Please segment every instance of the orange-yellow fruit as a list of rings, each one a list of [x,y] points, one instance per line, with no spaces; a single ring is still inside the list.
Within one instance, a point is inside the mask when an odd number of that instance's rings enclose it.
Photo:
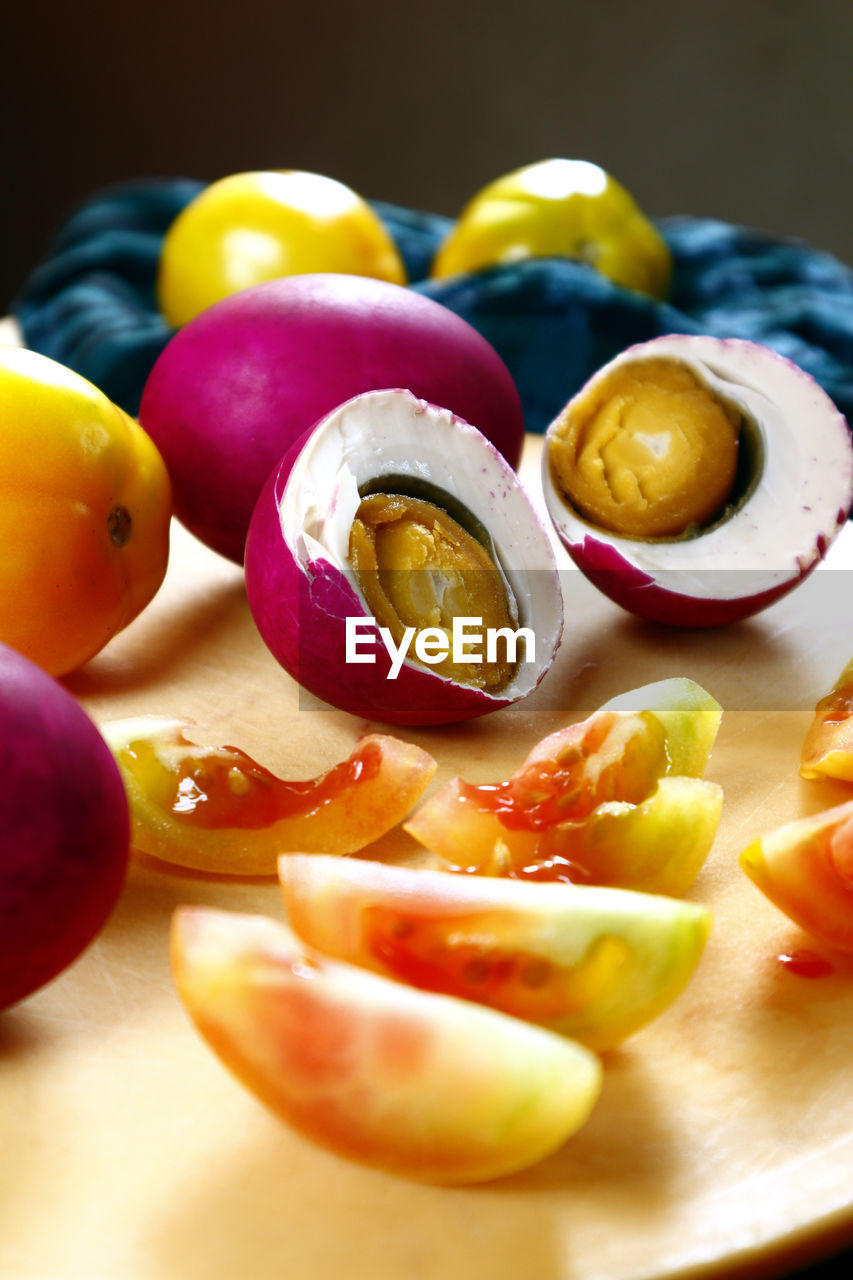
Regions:
[[[167,567],[171,508],[170,482],[162,458],[147,434],[93,385],[56,362],[28,350],[11,347],[0,350],[0,634],[0,639],[56,676],[71,672],[93,656],[149,603],[161,585]]]

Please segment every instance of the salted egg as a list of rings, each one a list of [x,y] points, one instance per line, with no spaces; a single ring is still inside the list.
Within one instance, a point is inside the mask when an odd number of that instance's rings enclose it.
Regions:
[[[853,502],[853,447],[846,420],[820,386],[794,363],[768,348],[748,341],[689,335],[670,335],[632,346],[602,367],[563,409],[545,433],[542,468],[545,502],[555,529],[577,567],[608,596],[631,612],[653,621],[695,627],[720,625],[753,615],[791,590],[817,565],[845,523]]]
[[[562,597],[551,539],[511,466],[476,427],[400,388],[358,394],[332,411],[283,457],[264,487],[250,521],[245,558],[247,596],[257,626],[270,651],[303,688],[332,705],[368,719],[401,724],[439,724],[482,715],[522,699],[538,685],[552,663],[562,632]]]

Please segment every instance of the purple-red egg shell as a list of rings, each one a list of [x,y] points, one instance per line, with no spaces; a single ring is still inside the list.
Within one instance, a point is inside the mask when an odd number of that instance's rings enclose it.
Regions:
[[[155,363],[144,389],[138,418],[163,454],[172,479],[176,515],[201,541],[236,562],[243,563],[245,540],[252,511],[269,473],[292,443],[329,411],[360,392],[401,386],[475,424],[514,468],[520,460],[525,428],[521,401],[511,374],[497,352],[471,325],[440,304],[407,288],[378,280],[329,273],[288,277],[258,285],[226,298],[198,316],[175,335]]]
[[[377,641],[374,664],[344,664],[346,617],[363,615],[363,605],[341,572],[321,560],[314,562],[309,575],[283,547],[279,513],[281,495],[299,451],[297,446],[267,480],[257,504],[246,543],[246,589],[253,617],[264,642],[285,670],[310,694],[363,719],[401,725],[437,725],[477,717],[507,705],[510,701],[446,680],[427,670],[404,664],[395,680],[386,678],[392,664],[385,648]]]
[[[65,969],[101,931],[123,888],[128,864],[130,831],[128,805],[121,777],[112,755],[93,722],[67,690],[38,667],[6,646],[0,646],[0,770],[4,779],[0,810],[0,1010],[31,994]]]

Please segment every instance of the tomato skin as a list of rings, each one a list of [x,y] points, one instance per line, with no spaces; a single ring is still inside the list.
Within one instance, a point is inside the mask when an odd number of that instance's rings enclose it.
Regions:
[[[21,652],[56,677],[70,673],[92,657],[148,604],[164,580],[168,559],[172,493],[165,466],[153,442],[132,419],[87,381],[46,357],[10,346],[0,355],[0,410],[4,422],[0,443],[0,640]]]
[[[678,896],[686,892],[702,868],[716,836],[722,809],[722,789],[716,784],[698,778],[661,778],[650,795],[638,805],[617,801],[601,804],[582,822],[557,824],[541,831],[510,830],[502,824],[498,815],[480,809],[456,779],[430,796],[404,824],[405,830],[446,862],[449,869],[482,875],[498,875],[521,879],[559,879],[580,884],[612,886]]]
[[[303,946],[285,926],[267,918],[198,907],[182,907],[174,913],[171,935],[172,970],[178,991],[198,1030],[233,1073],[280,1117],[306,1137],[343,1156],[415,1180],[451,1185],[488,1180],[522,1169],[554,1151],[585,1122],[601,1090],[601,1063],[587,1049],[542,1030],[463,1001],[421,992],[333,960]]]
[[[369,276],[405,285],[405,268],[391,236],[368,204],[342,183],[322,175],[296,170],[235,173],[210,184],[181,212],[165,234],[161,250],[157,286],[160,309],[173,327],[180,327],[219,300],[248,287],[283,276],[323,271]]]
[[[192,727],[184,722],[154,717],[140,717],[103,725],[103,733],[122,772],[131,807],[134,849],[185,868],[230,875],[275,875],[277,855],[289,848],[315,852],[352,853],[379,838],[403,819],[422,794],[435,771],[436,763],[426,751],[388,735],[370,734],[361,739],[348,758],[315,779],[292,782],[277,777],[235,747],[198,745],[188,735]]]
[[[701,957],[710,927],[710,915],[704,908],[678,900],[623,890],[570,885],[521,883],[495,878],[474,878],[362,860],[293,853],[279,858],[279,876],[290,926],[308,945],[339,959],[428,990],[475,1001],[566,1035],[598,1051],[613,1047],[661,1013],[687,986]]]
[[[458,871],[620,886],[676,895],[684,893],[698,873],[713,843],[720,817],[723,793],[717,785],[701,779],[721,718],[721,707],[693,682],[676,680],[645,686],[607,704],[583,722],[548,736],[535,745],[517,771],[505,783],[473,785],[454,778],[427,799],[404,824],[406,831]]]
[[[430,273],[439,278],[537,256],[560,256],[584,260],[617,284],[663,298],[668,291],[673,267],[668,246],[653,225],[647,220],[625,188],[596,165],[582,161],[551,159],[517,169],[489,183],[468,202],[437,252]]]
[[[853,952],[853,800],[817,814],[794,820],[752,842],[739,856],[742,869],[769,900],[814,938],[845,952]]]
[[[813,720],[803,741],[801,752],[800,775],[806,779],[834,778],[844,781],[853,781],[853,659],[841,673],[829,693],[817,703]]]

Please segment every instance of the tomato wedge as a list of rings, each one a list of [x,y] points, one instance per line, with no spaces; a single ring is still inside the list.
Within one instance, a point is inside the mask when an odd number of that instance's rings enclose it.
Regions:
[[[508,780],[495,784],[471,784],[456,777],[425,801],[403,826],[416,839],[443,858],[449,869],[473,873],[615,885],[680,895],[689,887],[711,848],[721,813],[722,789],[701,779],[720,723],[721,706],[699,686],[684,678],[648,685],[611,701],[587,719],[542,739]]]
[[[700,960],[711,924],[708,910],[679,900],[625,890],[561,884],[514,883],[505,879],[466,877],[351,858],[290,854],[279,859],[279,872],[289,924],[307,944],[327,954],[421,988],[472,1000],[569,1036],[599,1051],[612,1047],[660,1014],[685,989]]]
[[[760,890],[791,919],[816,939],[841,950],[853,952],[853,800],[817,814],[797,819],[783,825],[750,844],[740,855],[740,865]]]
[[[267,918],[199,907],[183,907],[174,912],[171,936],[172,967],[177,989],[198,1030],[233,1073],[267,1105],[304,1136],[346,1157],[413,1179],[444,1184],[463,1184],[491,1179],[522,1169],[555,1151],[585,1122],[600,1092],[602,1071],[599,1059],[582,1046],[521,1021],[463,1001],[420,991],[325,957],[303,946],[285,926]]]
[[[191,725],[179,720],[144,717],[106,724],[102,731],[121,769],[131,807],[134,849],[189,869],[236,875],[275,875],[277,854],[290,849],[313,852],[351,853],[374,841],[400,822],[423,794],[437,764],[426,751],[388,735],[372,734],[362,737],[349,757],[327,772],[304,782],[280,779],[237,748],[225,745],[199,746],[188,737]]]
[[[846,666],[827,695],[817,703],[813,721],[804,739],[801,751],[800,773],[802,777],[812,780],[826,777],[853,782],[853,658]]]

